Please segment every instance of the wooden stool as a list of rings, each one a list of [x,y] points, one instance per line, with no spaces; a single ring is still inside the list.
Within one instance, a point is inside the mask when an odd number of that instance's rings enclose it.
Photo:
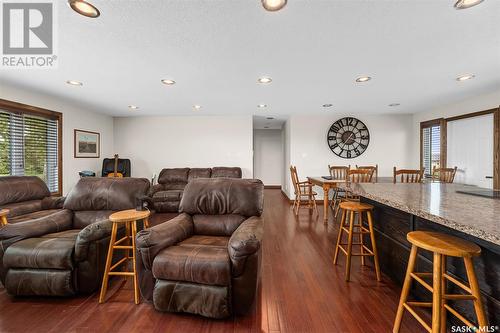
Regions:
[[[446,303],[447,300],[473,300],[479,326],[488,326],[481,299],[479,287],[471,257],[480,255],[481,251],[480,247],[473,243],[446,234],[434,232],[415,231],[408,233],[407,238],[412,245],[405,280],[403,286],[393,330],[394,333],[399,332],[403,314],[405,309],[419,321],[427,331],[433,333],[446,332],[446,316],[448,311],[470,327],[475,326]],[[446,256],[460,257],[464,260],[469,286],[446,273]],[[422,273],[414,272],[418,248],[433,252],[433,273]],[[433,302],[423,302],[407,301],[412,279],[414,279],[433,294]],[[431,327],[416,313],[413,307],[432,307],[432,322]],[[467,294],[446,294],[446,280],[448,280],[469,293]],[[423,280],[427,277],[432,277],[432,286]]]
[[[0,212],[0,226],[3,226],[8,224],[7,217],[10,211],[7,209],[1,209]]]
[[[334,259],[334,264],[337,264],[339,249],[347,256],[345,281],[349,281],[350,277],[351,256],[361,256],[361,264],[365,266],[365,256],[373,256],[377,281],[380,281],[380,275],[379,264],[374,233],[373,228],[373,224],[371,212],[373,210],[373,206],[365,203],[357,202],[343,202],[338,205],[342,210],[342,214],[335,252]],[[372,249],[369,249],[364,243],[363,234],[370,234]],[[360,253],[352,254],[352,245],[360,245]],[[365,212],[368,220],[368,229],[363,226],[362,217]],[[343,234],[343,232],[346,232],[348,236],[348,243],[341,243]],[[353,243],[353,235],[355,234],[359,235],[359,243]],[[347,214],[350,214],[349,222],[347,224]],[[357,222],[355,225],[355,215],[357,215]],[[347,245],[347,249],[346,249],[341,245]]]
[[[136,269],[136,246],[135,241],[137,229],[136,221],[143,219],[144,221],[144,228],[149,228],[149,223],[148,219],[150,214],[149,210],[139,211],[132,209],[118,212],[110,215],[109,219],[112,223],[112,228],[110,241],[106,263],[99,300],[99,303],[103,303],[107,289],[108,281],[110,275],[127,276],[132,276],[134,284],[134,294],[135,304],[139,304],[139,294],[138,279]],[[125,256],[112,265],[113,254],[115,249],[127,250]],[[132,259],[133,271],[112,271],[123,263],[127,264],[129,259]],[[116,241],[118,225],[124,223],[125,225],[126,232],[124,237]],[[126,242],[130,245],[119,245]],[[130,257],[130,250],[132,250],[132,257]]]

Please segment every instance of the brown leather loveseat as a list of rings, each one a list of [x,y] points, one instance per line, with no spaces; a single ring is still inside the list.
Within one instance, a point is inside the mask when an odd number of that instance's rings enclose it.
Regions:
[[[52,197],[47,185],[39,177],[33,176],[6,176],[0,178],[0,208],[9,209],[8,222],[12,224],[29,220],[36,219],[56,214],[61,210],[64,202],[64,197]]]
[[[0,278],[8,293],[12,295],[69,296],[79,293],[91,293],[99,288],[105,264],[111,229],[111,224],[107,217],[114,211],[134,208],[136,196],[146,194],[150,186],[148,179],[132,178],[82,178],[69,194],[65,201],[63,209],[54,214],[37,219],[7,225],[0,228]]]
[[[242,170],[238,167],[215,167],[213,168],[167,168],[162,170],[159,175],[157,184],[153,186],[149,194],[153,203],[155,211],[160,212],[178,212],[179,206],[183,193],[183,191],[188,182],[197,178],[242,178]]]
[[[223,318],[235,314],[242,314],[248,311],[254,301],[260,268],[261,242],[263,231],[263,220],[261,216],[263,208],[263,185],[260,180],[248,179],[197,179],[187,183],[181,203],[181,214],[169,221],[140,232],[137,236],[137,263],[141,292],[144,298],[152,300],[155,308],[160,311],[177,312],[187,312],[213,318]]]

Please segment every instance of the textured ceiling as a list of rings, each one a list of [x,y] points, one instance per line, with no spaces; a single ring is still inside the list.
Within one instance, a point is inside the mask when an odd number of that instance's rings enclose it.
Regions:
[[[454,10],[454,0],[420,0],[416,1],[386,0],[356,1],[289,0],[287,6],[280,12],[266,12],[257,0],[144,0],[140,1],[114,0],[91,0],[102,12],[98,19],[89,19],[75,13],[62,1],[58,0],[57,25],[59,67],[55,70],[0,70],[0,83],[38,91],[71,101],[89,109],[116,116],[141,115],[246,114],[283,116],[294,114],[335,112],[350,113],[414,113],[500,88],[500,0],[486,0],[481,5],[465,10]],[[457,83],[456,76],[474,72],[476,79]],[[255,80],[264,75],[274,78],[270,85],[258,85]],[[354,83],[355,78],[363,75],[373,76],[372,80],[362,84]],[[172,78],[178,82],[173,87],[159,83],[162,78]],[[83,81],[83,87],[69,86],[64,82],[69,79]],[[126,107],[130,104],[138,105],[141,109],[133,111]],[[257,103],[270,105],[264,110],[258,110]],[[193,104],[201,104],[202,110],[192,111]],[[399,107],[387,107],[391,103],[401,103]],[[322,108],[325,103],[333,104],[332,108]]]

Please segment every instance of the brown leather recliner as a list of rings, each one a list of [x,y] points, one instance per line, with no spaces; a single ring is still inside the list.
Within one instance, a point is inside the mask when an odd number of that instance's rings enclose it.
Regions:
[[[8,224],[0,229],[0,278],[8,293],[12,295],[69,296],[79,293],[91,293],[99,288],[105,265],[111,230],[111,222],[107,219],[113,211],[135,208],[135,196],[147,194],[150,184],[147,179],[133,178],[82,178],[69,194],[64,203],[64,209],[53,215],[14,224]]]
[[[192,181],[186,186],[181,203],[182,214],[169,221],[140,232],[137,236],[137,263],[141,292],[144,298],[151,300],[158,311],[186,312],[214,318],[222,318],[235,314],[242,314],[248,311],[254,301],[260,268],[261,242],[263,231],[263,185],[260,180],[248,179],[198,179]]]
[[[35,176],[6,176],[0,178],[0,208],[9,209],[8,219],[8,223],[13,224],[56,214],[62,209],[64,201],[64,197],[51,197],[51,193],[43,180]]]
[[[213,168],[167,168],[162,170],[159,175],[157,184],[153,186],[149,194],[152,199],[154,209],[158,212],[178,212],[179,206],[183,193],[185,187],[189,181],[199,178],[242,178],[242,170],[238,167],[215,167]]]

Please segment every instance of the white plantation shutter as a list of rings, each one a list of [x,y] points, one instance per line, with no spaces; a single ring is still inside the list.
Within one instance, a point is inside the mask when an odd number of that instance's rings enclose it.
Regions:
[[[18,175],[37,176],[45,181],[51,192],[59,192],[59,162],[58,155],[60,147],[58,140],[58,121],[56,120],[33,115],[0,110],[0,176],[11,175]]]
[[[440,125],[435,125],[431,126],[422,128],[422,155],[423,166],[425,170],[424,174],[428,176],[432,175],[432,170],[434,166],[440,167],[441,147],[441,142]]]

